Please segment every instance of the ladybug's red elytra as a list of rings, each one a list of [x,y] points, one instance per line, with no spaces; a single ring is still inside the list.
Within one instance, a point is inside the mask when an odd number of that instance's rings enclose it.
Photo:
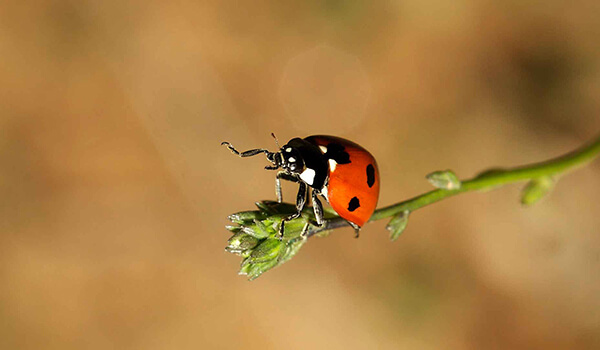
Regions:
[[[317,135],[304,138],[293,138],[277,152],[271,152],[265,149],[256,149],[240,152],[233,147],[229,142],[223,142],[233,153],[242,157],[249,157],[264,153],[272,165],[264,167],[268,170],[276,170],[281,169],[276,176],[276,193],[278,202],[282,202],[280,178],[300,184],[296,204],[297,212],[281,220],[279,231],[280,237],[283,236],[285,222],[299,217],[306,204],[310,189],[312,189],[313,208],[317,226],[323,226],[323,208],[318,196],[325,198],[338,215],[346,220],[356,230],[357,236],[360,229],[368,220],[375,210],[379,196],[380,182],[378,167],[375,159],[367,150],[353,142],[339,137],[322,135]],[[303,234],[307,233],[308,225],[303,229]]]

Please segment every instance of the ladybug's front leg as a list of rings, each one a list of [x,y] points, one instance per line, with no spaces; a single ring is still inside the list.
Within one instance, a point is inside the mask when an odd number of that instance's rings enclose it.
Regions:
[[[299,190],[297,195],[296,206],[297,212],[282,219],[280,224],[279,233],[279,239],[282,240],[284,233],[284,226],[286,221],[290,221],[297,218],[301,216],[302,211],[304,208],[308,194],[308,188],[305,183],[299,181]]]
[[[241,157],[249,157],[254,156],[261,153],[268,154],[269,152],[268,150],[264,149],[254,149],[242,152],[238,151],[232,144],[226,141],[225,141],[220,144],[222,145],[226,145],[227,147],[232,153]]]
[[[281,183],[280,179],[282,179],[293,182],[297,183],[300,181],[295,177],[294,176],[287,174],[285,171],[281,171],[277,173],[276,178],[276,191],[277,201],[278,203],[282,203]]]

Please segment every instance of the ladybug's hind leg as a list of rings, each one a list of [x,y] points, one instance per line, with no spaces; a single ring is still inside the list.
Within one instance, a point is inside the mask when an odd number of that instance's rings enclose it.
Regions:
[[[282,240],[284,233],[284,227],[286,221],[290,221],[297,218],[301,216],[302,211],[306,205],[306,201],[308,194],[308,188],[306,184],[302,182],[299,182],[299,190],[297,196],[296,204],[296,208],[297,212],[286,217],[282,219],[280,224],[279,231],[279,239]]]
[[[353,227],[355,231],[355,238],[359,238],[359,235],[361,227],[352,222],[348,221],[346,221],[350,224],[349,225]]]

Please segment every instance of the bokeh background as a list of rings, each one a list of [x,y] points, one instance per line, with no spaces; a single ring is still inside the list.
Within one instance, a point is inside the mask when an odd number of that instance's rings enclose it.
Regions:
[[[431,189],[423,176],[431,171],[450,168],[465,178],[491,166],[511,166],[547,159],[575,148],[600,133],[600,3],[596,1],[360,1],[70,1],[4,2],[0,9],[0,349],[467,349],[600,349],[600,162],[563,177],[551,195],[533,207],[524,209],[518,202],[520,185],[452,198],[413,213],[407,230],[396,243],[389,243],[384,221],[367,225],[357,241],[349,229],[340,229],[327,238],[313,238],[293,260],[250,283],[236,274],[241,259],[225,252],[227,214],[251,208],[256,200],[274,198],[274,174],[263,170],[264,158],[238,159],[218,144],[225,139],[242,149],[276,146],[269,134],[274,131],[281,141],[312,134],[332,134],[349,138],[368,148],[378,159],[383,183],[380,205],[388,205]],[[294,200],[292,185],[284,187],[284,198]]]

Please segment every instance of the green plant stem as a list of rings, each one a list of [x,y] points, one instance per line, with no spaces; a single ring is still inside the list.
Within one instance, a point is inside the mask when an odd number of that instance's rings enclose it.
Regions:
[[[464,192],[488,190],[494,189],[507,184],[531,180],[543,177],[555,177],[587,164],[600,155],[600,136],[593,142],[565,155],[542,162],[513,168],[488,170],[468,180],[462,181],[460,188],[451,190],[441,189],[433,190],[407,200],[376,210],[369,221],[375,221],[393,216],[405,211],[411,212],[428,205]],[[348,226],[345,220],[338,218],[326,220],[324,227],[311,229],[308,234],[312,235],[322,231]]]

